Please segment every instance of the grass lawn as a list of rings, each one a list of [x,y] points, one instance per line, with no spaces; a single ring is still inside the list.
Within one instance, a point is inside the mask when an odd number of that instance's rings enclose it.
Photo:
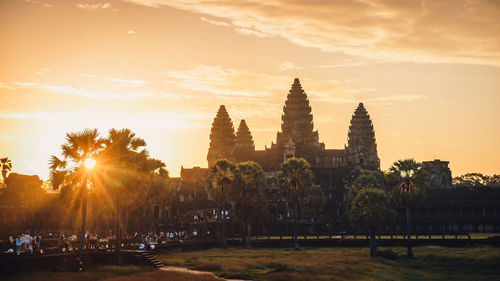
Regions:
[[[69,281],[89,281],[93,280],[112,281],[153,281],[160,280],[169,281],[174,280],[199,281],[211,281],[220,280],[222,279],[207,275],[202,275],[179,272],[168,272],[157,270],[150,266],[138,266],[131,265],[127,266],[101,266],[89,268],[87,271],[79,273],[73,272],[63,272],[59,273],[51,272],[33,272],[10,275],[4,276],[0,276],[0,280],[5,281]]]
[[[210,271],[221,277],[255,280],[406,280],[500,280],[500,249],[491,247],[455,248],[449,248],[436,246],[414,247],[415,259],[406,259],[406,248],[399,247],[391,248],[378,248],[383,256],[372,259],[368,257],[369,252],[368,248],[305,248],[297,252],[292,249],[244,249],[240,248],[214,249],[204,251],[169,253],[158,255],[157,258],[169,265],[179,266],[202,271]]]

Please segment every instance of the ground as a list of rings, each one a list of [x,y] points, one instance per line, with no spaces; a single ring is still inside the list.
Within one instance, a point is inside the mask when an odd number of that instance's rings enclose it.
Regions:
[[[415,259],[405,258],[406,248],[379,248],[381,256],[374,258],[368,258],[369,250],[366,248],[304,248],[297,252],[292,249],[244,249],[240,248],[218,249],[190,252],[175,252],[158,255],[158,259],[171,266],[185,267],[201,271],[210,271],[221,277],[251,280],[415,280],[500,280],[500,248],[489,247],[451,248],[434,246],[414,247]],[[0,280],[44,280],[49,281],[74,280],[221,280],[209,275],[202,275],[176,271],[161,271],[145,266],[101,266],[92,268],[83,273],[66,273],[36,272],[0,277]]]
[[[139,266],[129,265],[127,266],[100,266],[89,268],[88,271],[79,273],[73,272],[53,273],[55,272],[34,272],[11,275],[0,277],[0,281],[86,281],[154,281],[158,280],[167,281],[176,281],[180,280],[187,281],[219,281],[223,279],[215,277],[210,274],[203,275],[180,272],[169,272],[157,270],[150,266]]]
[[[365,248],[305,248],[297,252],[292,249],[214,249],[205,251],[163,254],[156,256],[166,264],[185,267],[198,270],[210,271],[221,277],[230,278],[258,280],[406,280],[500,280],[500,249],[491,247],[457,248],[450,248],[434,246],[414,247],[415,259],[409,259],[405,257],[406,249],[400,247],[380,249],[381,257],[369,258],[369,250]]]

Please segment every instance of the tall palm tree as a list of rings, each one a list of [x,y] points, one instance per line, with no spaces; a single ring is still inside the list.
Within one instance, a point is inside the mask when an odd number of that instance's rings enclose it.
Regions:
[[[426,198],[426,182],[428,178],[426,174],[422,169],[422,164],[412,159],[397,160],[389,169],[390,174],[389,175],[393,182],[394,181],[391,193],[391,199],[397,206],[405,209],[407,232],[407,253],[408,257],[413,257],[413,253],[411,239],[411,209],[415,208]]]
[[[12,164],[11,160],[6,157],[4,158],[0,158],[0,168],[3,181],[2,181],[4,184],[8,173],[12,170]]]
[[[305,196],[305,191],[310,189],[312,186],[313,175],[308,162],[302,158],[290,158],[281,165],[280,173],[278,178],[280,191],[285,198],[294,206],[294,240],[295,250],[299,250],[299,245],[297,237],[297,222],[299,218],[298,211],[299,200]]]
[[[240,219],[245,225],[247,230],[246,241],[246,246],[250,248],[250,236],[252,223],[262,221],[264,217],[264,212],[266,205],[266,198],[264,195],[265,180],[264,173],[261,167],[258,163],[252,161],[237,163],[236,179],[230,194],[231,200],[233,203],[233,211],[236,217]]]
[[[81,203],[82,218],[81,223],[80,241],[78,251],[79,257],[81,260],[84,243],[84,239],[86,231],[87,201],[88,188],[92,186],[95,179],[89,165],[89,160],[98,161],[103,148],[104,142],[100,137],[97,129],[86,129],[80,132],[66,133],[66,141],[61,147],[62,153],[62,159],[53,155],[49,161],[50,169],[51,188],[54,190],[59,190],[63,188],[71,188],[77,195]]]
[[[116,205],[116,245],[117,263],[121,265],[122,222],[121,212],[122,203],[125,198],[124,196],[130,187],[132,179],[136,177],[137,164],[136,159],[139,154],[147,155],[146,151],[142,149],[146,144],[145,140],[137,136],[129,129],[124,129],[118,130],[114,128],[108,131],[108,136],[105,140],[106,148],[103,155],[107,162],[107,166],[111,175],[106,183],[110,193],[114,194]]]
[[[207,179],[207,190],[209,194],[213,197],[218,204],[220,213],[222,214],[223,232],[223,248],[226,249],[227,247],[225,212],[227,208],[228,202],[228,196],[230,192],[231,186],[235,179],[235,174],[236,166],[232,163],[224,159],[220,159],[215,162],[214,165],[209,168],[209,173]]]

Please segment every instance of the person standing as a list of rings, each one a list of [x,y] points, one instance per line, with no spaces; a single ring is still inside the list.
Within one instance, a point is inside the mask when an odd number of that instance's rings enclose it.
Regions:
[[[40,249],[41,245],[40,247],[41,237],[38,233],[35,237],[35,243],[37,244],[37,248]]]
[[[22,240],[20,235],[18,235],[16,239],[16,248],[17,254],[20,254],[22,245]]]

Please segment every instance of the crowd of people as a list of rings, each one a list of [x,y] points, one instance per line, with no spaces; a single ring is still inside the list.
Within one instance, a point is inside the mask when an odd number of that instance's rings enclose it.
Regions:
[[[53,233],[46,233],[44,240],[46,240],[43,250],[41,246],[42,234],[37,234],[31,235],[28,233],[15,236],[10,236],[8,248],[1,250],[7,254],[38,254],[46,252],[56,253],[77,251],[79,246],[79,237],[75,234]],[[189,231],[184,230],[180,231],[167,231],[125,234],[122,237],[121,247],[127,249],[155,249],[159,244],[174,243],[182,243],[189,241],[197,240],[210,235],[209,231],[201,233],[196,230]],[[84,249],[93,250],[103,250],[114,249],[116,246],[116,235],[111,231],[106,235],[99,235],[95,233],[88,232],[85,234]]]
[[[41,237],[38,233],[32,236],[28,233],[22,234],[15,236],[17,237],[11,236],[9,238],[9,248],[6,253],[14,253],[18,254],[27,253],[34,254],[32,253],[37,253],[41,251],[43,252],[40,248],[41,241]]]

